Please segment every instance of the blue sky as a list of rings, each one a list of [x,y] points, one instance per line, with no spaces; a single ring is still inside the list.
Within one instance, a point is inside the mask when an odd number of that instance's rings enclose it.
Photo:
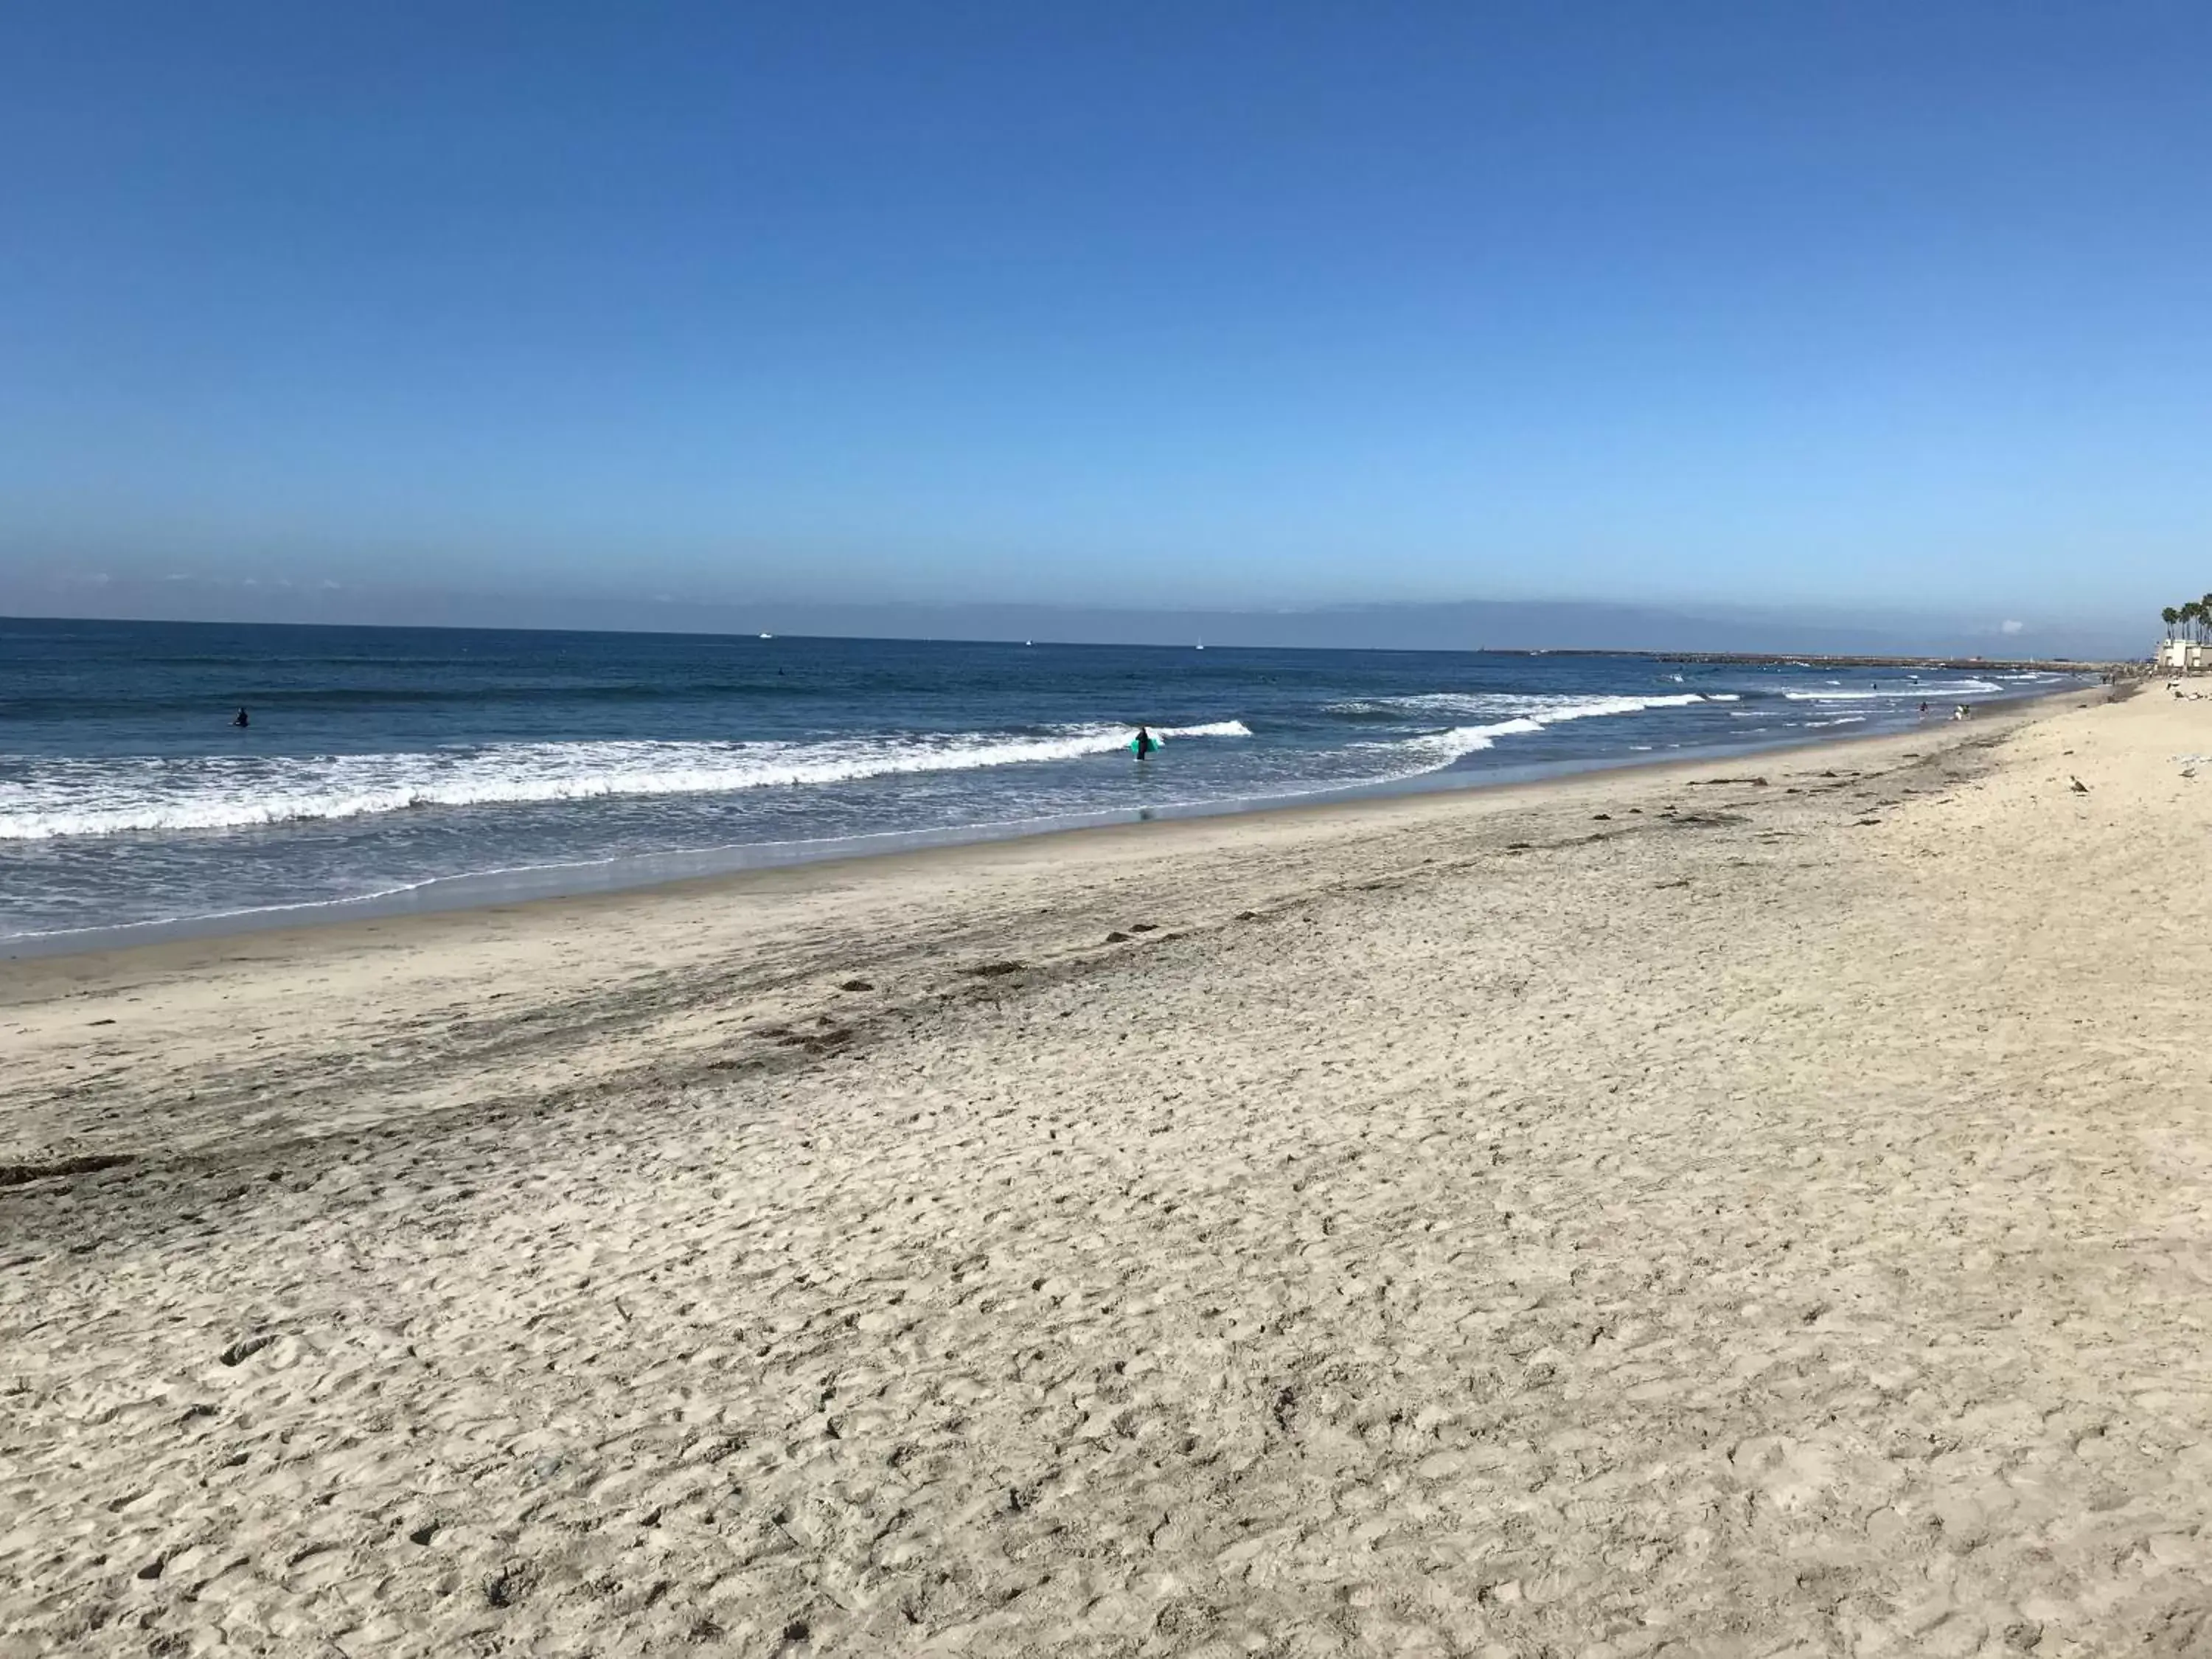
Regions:
[[[0,558],[25,580],[385,586],[695,600],[1289,605],[1524,597],[1938,611],[1965,616],[2129,621],[2212,585],[2211,11],[2179,5],[653,5],[129,6],[85,3],[11,9],[0,34]]]

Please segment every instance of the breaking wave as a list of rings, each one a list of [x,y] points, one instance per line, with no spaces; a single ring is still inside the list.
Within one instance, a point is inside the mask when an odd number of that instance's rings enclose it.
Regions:
[[[2004,688],[1997,683],[1976,677],[1953,682],[1923,682],[1910,679],[1895,682],[1893,689],[1867,686],[1845,689],[1787,690],[1781,694],[1786,700],[1796,702],[1905,701],[1980,696],[2002,692]]]
[[[1120,750],[1134,737],[1133,726],[1098,725],[1054,728],[1030,733],[916,733],[799,742],[677,742],[629,741],[514,743],[450,750],[267,758],[240,757],[73,758],[40,763],[27,781],[0,781],[0,841],[31,841],[145,831],[219,830],[368,817],[419,808],[512,805],[815,786],[891,775],[946,772],[1079,758]],[[1232,720],[1156,731],[1167,740],[1250,737],[1243,721]]]
[[[1739,696],[1734,693],[1596,696],[1439,692],[1352,701],[1326,705],[1326,712],[1349,715],[1489,714],[1531,719],[1546,725],[1573,719],[1634,713],[1653,708],[1685,707],[1711,702],[1736,702]]]
[[[1445,693],[1378,700],[1375,703],[1334,705],[1338,712],[1366,712],[1383,704],[1405,712],[1506,713],[1509,719],[1459,726],[1373,747],[1393,749],[1415,760],[1411,773],[1438,769],[1467,755],[1489,750],[1501,738],[1538,732],[1552,725],[1583,719],[1631,714],[1654,708],[1686,707],[1709,702],[1736,702],[1735,694],[1677,694],[1651,696],[1516,696],[1499,694],[1455,694]]]

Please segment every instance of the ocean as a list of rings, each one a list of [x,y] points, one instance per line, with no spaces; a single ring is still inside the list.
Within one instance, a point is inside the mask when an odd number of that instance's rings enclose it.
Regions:
[[[1721,754],[1911,726],[1965,703],[2041,693],[2072,682],[2058,673],[1692,664],[1641,656],[1113,647],[405,629],[0,620],[0,951],[18,954],[113,942],[169,927],[242,927],[339,912],[437,908],[915,844],[1377,790],[1450,787],[1695,753]],[[1139,720],[1164,740],[1140,764],[1127,746]]]

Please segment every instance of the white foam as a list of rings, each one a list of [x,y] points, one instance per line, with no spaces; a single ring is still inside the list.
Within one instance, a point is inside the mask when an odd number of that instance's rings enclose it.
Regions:
[[[1498,737],[1538,732],[1544,729],[1542,721],[1523,718],[1484,726],[1462,726],[1382,746],[1414,755],[1430,757],[1429,764],[1416,769],[1434,769],[1465,755],[1491,749]]]
[[[1735,694],[1681,693],[1650,696],[1588,696],[1439,692],[1373,699],[1327,705],[1327,712],[1358,714],[1387,714],[1502,715],[1531,719],[1544,724],[1574,719],[1632,713],[1652,708],[1686,707],[1707,702],[1736,701]]]
[[[424,807],[526,804],[818,785],[889,775],[934,773],[1079,758],[1114,752],[1131,742],[1134,726],[1098,725],[1059,728],[1039,734],[951,733],[853,738],[811,742],[640,742],[517,743],[452,750],[273,758],[228,756],[185,758],[125,757],[41,762],[29,781],[0,782],[0,840],[29,841],[143,831],[234,829],[307,821],[349,819]],[[1235,720],[1158,730],[1170,739],[1249,737],[1249,726]]]
[[[1242,720],[1230,720],[1188,726],[1159,728],[1156,735],[1170,738],[1214,737],[1249,737],[1254,734]],[[1118,744],[1125,744],[1134,737],[1134,728],[1121,728],[1122,732]]]
[[[1372,709],[1382,705],[1405,711],[1510,713],[1510,718],[1482,724],[1462,726],[1395,742],[1362,746],[1395,750],[1416,762],[1402,776],[1440,769],[1465,756],[1491,749],[1500,738],[1538,732],[1553,725],[1577,720],[1630,714],[1656,708],[1681,708],[1711,701],[1735,700],[1731,694],[1680,694],[1654,696],[1539,696],[1478,693],[1437,693],[1381,700],[1366,705],[1340,705],[1340,709]]]
[[[1978,678],[1970,678],[1949,684],[1912,683],[1898,685],[1895,690],[1869,687],[1832,690],[1785,690],[1782,695],[1787,700],[1823,702],[1878,700],[1915,701],[1923,698],[1956,697],[1982,696],[2000,692],[2003,688],[1992,681]]]

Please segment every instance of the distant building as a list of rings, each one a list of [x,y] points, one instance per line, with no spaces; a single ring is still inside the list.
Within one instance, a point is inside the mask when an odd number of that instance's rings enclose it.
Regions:
[[[2161,642],[2154,659],[2161,671],[2188,673],[2212,671],[2212,643],[2178,639],[2169,639]]]

